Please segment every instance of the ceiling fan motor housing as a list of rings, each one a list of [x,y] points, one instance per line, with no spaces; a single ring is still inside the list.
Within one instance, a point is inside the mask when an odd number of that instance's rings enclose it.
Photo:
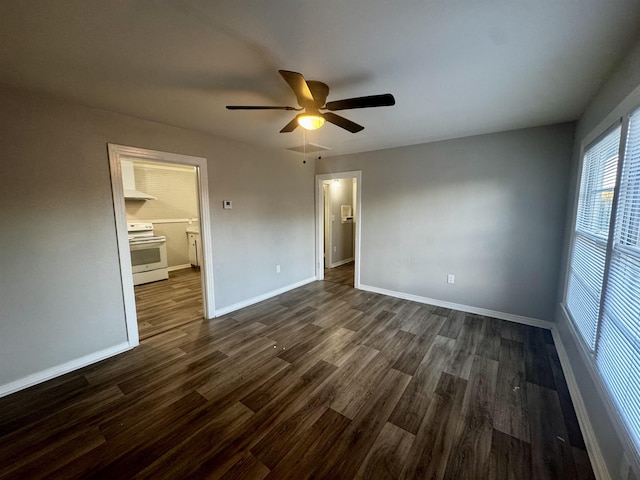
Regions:
[[[306,82],[311,92],[314,99],[314,108],[320,108],[324,106],[326,102],[327,97],[329,93],[329,89],[328,85],[322,82],[318,81],[311,80],[307,80]],[[302,105],[300,106],[307,107],[307,105]]]

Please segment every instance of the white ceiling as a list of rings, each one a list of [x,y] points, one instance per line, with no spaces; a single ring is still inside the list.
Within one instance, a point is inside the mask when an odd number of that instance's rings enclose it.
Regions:
[[[306,135],[306,141],[329,146],[332,154],[358,152],[577,119],[602,82],[638,38],[640,30],[640,0],[252,0],[70,1],[19,0],[0,3],[0,83],[42,91],[92,106],[261,145],[285,148],[302,144],[305,140],[302,128],[288,134],[277,133],[296,112],[278,111],[227,111],[226,104],[296,105],[294,96],[278,73],[279,68],[301,72],[308,79],[325,81],[331,88],[328,100],[383,93],[394,93],[396,106],[339,112],[367,128],[354,135],[330,124]]]

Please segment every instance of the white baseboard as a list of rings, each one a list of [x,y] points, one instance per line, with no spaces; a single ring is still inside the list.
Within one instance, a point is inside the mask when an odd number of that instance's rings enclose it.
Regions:
[[[124,352],[133,348],[127,343],[124,343],[99,351],[57,366],[35,373],[23,378],[4,385],[0,386],[0,397],[5,396],[70,372],[103,360]]]
[[[594,430],[591,423],[586,407],[565,348],[557,328],[554,325],[551,330],[558,355],[578,421],[581,431],[583,435],[587,451],[597,480],[609,480],[612,478],[609,473]]]
[[[170,272],[183,269],[191,268],[191,264],[189,262],[188,264],[184,264],[171,266],[168,267],[168,271]]]
[[[352,258],[345,259],[331,264],[330,268],[335,268],[354,261],[354,257],[350,257]]]
[[[553,326],[552,322],[544,320],[502,312],[481,308],[439,300],[385,289],[361,284],[359,289],[372,292],[413,301],[461,311],[500,319],[551,330]]]
[[[313,282],[317,280],[315,276],[306,279],[266,293],[225,307],[215,310],[215,317],[219,317],[227,314],[273,297]]]

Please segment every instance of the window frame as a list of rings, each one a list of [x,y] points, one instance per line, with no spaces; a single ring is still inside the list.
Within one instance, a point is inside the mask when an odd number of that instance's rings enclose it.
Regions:
[[[640,102],[636,100],[632,103],[623,102],[616,110],[617,115],[610,115],[589,135],[585,135],[580,147],[576,171],[572,171],[572,181],[575,189],[573,193],[572,214],[567,254],[565,262],[561,306],[579,351],[585,361],[589,373],[617,432],[624,448],[626,457],[635,465],[635,470],[640,470],[640,444],[634,440],[634,434],[624,419],[613,392],[609,388],[597,363],[597,356],[602,327],[602,319],[604,312],[604,303],[608,285],[611,260],[614,252],[631,252],[637,256],[640,251],[640,232],[637,238],[637,247],[619,242],[615,239],[616,217],[620,195],[621,177],[623,173],[630,119],[633,114],[640,112]],[[618,165],[609,225],[603,281],[598,306],[598,317],[593,350],[584,337],[568,306],[567,299],[571,275],[575,241],[578,234],[584,235],[593,241],[597,241],[596,237],[577,231],[580,194],[582,186],[582,176],[585,160],[585,154],[590,147],[600,141],[618,127],[621,128],[618,150]],[[636,222],[640,223],[640,215]]]
[[[562,299],[562,303],[574,328],[578,334],[579,339],[590,355],[592,361],[595,367],[595,358],[598,345],[603,308],[602,308],[606,286],[607,274],[611,256],[611,240],[615,223],[614,216],[617,205],[620,175],[622,170],[620,167],[624,152],[623,146],[627,131],[629,114],[619,117],[598,135],[587,143],[582,144],[580,150],[580,158],[575,180],[576,184],[573,207],[574,207],[569,248],[569,253],[567,259],[564,285]],[[603,237],[587,231],[578,231],[578,222],[580,194],[582,187],[582,177],[585,164],[586,154],[590,148],[601,141],[620,127],[620,137],[618,145],[618,161],[612,202],[607,236]],[[585,340],[583,332],[571,313],[568,304],[568,297],[575,243],[578,235],[586,238],[593,242],[604,246],[605,255],[602,281],[597,306],[598,310],[595,329],[593,347]]]

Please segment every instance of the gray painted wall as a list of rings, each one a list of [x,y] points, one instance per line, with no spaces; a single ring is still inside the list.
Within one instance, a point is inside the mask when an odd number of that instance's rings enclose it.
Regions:
[[[563,260],[558,297],[562,301],[568,265],[569,248],[575,210],[575,197],[579,182],[579,173],[581,145],[591,141],[618,118],[632,105],[640,106],[640,96],[638,92],[640,85],[640,42],[638,42],[620,64],[588,106],[577,125],[573,156],[570,190],[568,192],[568,203]],[[620,434],[615,417],[610,407],[605,406],[608,400],[594,374],[594,368],[581,352],[580,344],[581,340],[574,335],[562,310],[558,304],[556,316],[557,327],[566,350],[586,407],[587,412],[608,469],[613,479],[620,478],[620,467],[625,446],[624,435]],[[635,478],[640,478],[640,465],[635,465],[636,470]],[[635,99],[629,98],[633,91]]]
[[[338,179],[330,181],[330,190],[331,213],[333,217],[331,232],[332,234],[332,244],[337,251],[331,253],[331,257],[332,265],[354,257],[354,227],[353,223],[342,223],[341,216],[341,205],[351,205],[353,208],[353,184],[352,179]]]
[[[208,158],[216,309],[228,306],[314,276],[314,161],[303,164],[297,154],[284,151],[270,151],[202,134],[95,109],[76,106],[14,90],[0,89],[0,150],[2,154],[0,172],[0,386],[126,342],[125,324],[107,151],[108,142]],[[222,210],[222,199],[233,199],[233,210]],[[276,273],[275,265],[281,264],[281,273]]]
[[[361,282],[366,285],[419,296],[512,314],[548,320],[553,318],[561,253],[573,131],[573,123],[507,132],[318,160],[316,164],[317,173],[362,170],[361,241]],[[447,285],[447,274],[456,274],[456,284]]]

